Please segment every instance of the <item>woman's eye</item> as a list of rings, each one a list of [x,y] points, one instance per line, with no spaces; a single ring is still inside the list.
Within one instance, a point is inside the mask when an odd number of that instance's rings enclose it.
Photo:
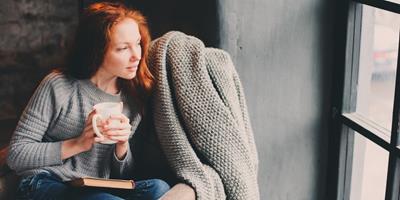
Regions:
[[[117,51],[120,51],[128,49],[128,47],[120,47],[122,48],[117,48]]]

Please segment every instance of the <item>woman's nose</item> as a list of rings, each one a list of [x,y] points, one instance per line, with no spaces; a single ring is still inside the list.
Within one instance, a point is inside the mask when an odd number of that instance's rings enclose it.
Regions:
[[[129,58],[133,61],[136,61],[141,59],[141,55],[140,57],[141,53],[140,52],[133,50],[131,52],[131,57]]]

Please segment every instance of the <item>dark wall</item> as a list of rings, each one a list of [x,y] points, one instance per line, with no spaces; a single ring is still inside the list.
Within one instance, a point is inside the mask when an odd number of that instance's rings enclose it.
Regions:
[[[0,120],[7,119],[14,119],[18,117],[33,91],[38,82],[50,68],[55,67],[61,63],[66,49],[66,44],[72,33],[77,23],[78,1],[44,0],[3,0],[0,6]]]
[[[261,199],[279,199],[312,200],[326,199],[324,195],[327,161],[327,147],[329,111],[329,102],[333,52],[332,32],[334,8],[330,1],[318,0],[283,0],[279,1],[249,0],[245,2],[237,0],[219,0],[219,6],[221,47],[230,53],[235,63],[243,84],[256,139],[260,160],[259,182],[261,186]]]
[[[148,17],[150,28],[154,39],[171,30],[178,30],[197,37],[201,39],[207,46],[218,46],[219,42],[219,29],[217,7],[217,1],[213,0],[204,0],[200,1],[188,0],[171,0],[167,1],[163,0],[148,0],[144,1],[138,0],[132,0],[130,1],[126,1],[128,5],[135,7],[143,11],[144,15]]]

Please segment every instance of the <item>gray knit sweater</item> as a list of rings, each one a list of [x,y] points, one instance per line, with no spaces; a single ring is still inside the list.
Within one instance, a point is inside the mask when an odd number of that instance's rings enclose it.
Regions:
[[[10,143],[8,159],[7,160],[8,165],[20,175],[27,176],[39,173],[40,171],[47,170],[57,175],[64,181],[70,180],[78,177],[87,176],[105,178],[128,178],[132,171],[133,165],[132,153],[129,148],[127,155],[123,160],[119,160],[115,155],[115,145],[109,145],[96,143],[90,151],[83,152],[65,160],[61,160],[61,145],[62,141],[79,136],[83,131],[85,122],[88,115],[92,110],[93,105],[101,102],[110,101],[117,102],[124,101],[124,107],[123,113],[132,119],[132,130],[135,130],[141,118],[138,112],[130,110],[128,105],[123,95],[111,95],[99,89],[89,80],[79,80],[68,78],[62,74],[54,72],[44,78],[31,98],[20,119]]]
[[[150,66],[155,69],[156,89],[154,97],[154,109],[156,130],[163,150],[171,167],[175,171],[178,178],[195,188],[197,200],[231,199],[250,200],[259,199],[259,189],[257,181],[258,159],[252,130],[250,124],[243,91],[238,75],[228,54],[222,50],[204,47],[203,43],[198,39],[179,32],[170,32],[153,42],[149,55]]]

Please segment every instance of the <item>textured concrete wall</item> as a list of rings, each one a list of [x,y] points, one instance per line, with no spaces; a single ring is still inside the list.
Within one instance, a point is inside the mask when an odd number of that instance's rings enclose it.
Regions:
[[[66,49],[66,41],[72,36],[78,20],[78,1],[74,0],[70,1],[54,0],[2,0],[0,7],[0,120],[14,118],[18,116],[31,95],[39,80],[52,68],[60,64]]]
[[[327,144],[328,133],[327,126],[329,115],[330,78],[333,44],[332,40],[333,12],[334,7],[329,1],[319,0],[282,0],[278,1],[250,0],[245,2],[238,0],[220,0],[220,33],[221,47],[231,54],[244,86],[260,158],[259,178],[262,199],[281,200],[319,200],[324,199]]]

